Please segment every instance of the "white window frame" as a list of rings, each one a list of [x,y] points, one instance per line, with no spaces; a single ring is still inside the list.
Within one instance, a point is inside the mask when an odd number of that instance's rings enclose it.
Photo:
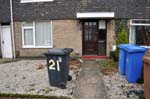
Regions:
[[[130,26],[150,26],[150,22],[149,25],[147,22],[147,24],[141,23],[134,23],[131,21],[138,20],[144,20],[142,21],[149,20],[150,21],[150,19],[131,19],[130,22]]]
[[[53,32],[52,34],[53,30],[52,32],[53,28],[52,25],[52,21],[50,21],[51,27],[51,35],[50,39],[51,41],[51,45],[49,46],[36,46],[36,45],[35,41],[36,43],[35,37],[36,39],[35,34],[35,21],[33,21],[33,26],[27,26],[29,27],[25,26],[25,28],[22,23],[22,48],[53,48]],[[24,30],[26,29],[33,29],[33,45],[25,45],[24,38]]]
[[[31,1],[27,0],[20,0],[21,3],[26,3],[39,2],[50,2],[54,0],[29,0]]]
[[[129,33],[130,31],[129,36],[130,36],[131,30],[132,26],[150,26],[150,23],[145,23],[147,24],[143,23],[134,23],[131,21],[136,20],[144,20],[142,21],[147,20],[149,20],[150,22],[150,19],[130,19],[130,28]],[[141,46],[143,47],[150,48],[150,46]],[[129,43],[132,43],[130,41],[130,37],[129,38]]]

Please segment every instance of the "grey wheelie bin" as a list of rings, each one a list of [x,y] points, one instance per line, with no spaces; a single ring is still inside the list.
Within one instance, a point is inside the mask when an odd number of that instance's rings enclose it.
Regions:
[[[43,54],[46,56],[47,62],[47,67],[49,79],[50,85],[53,86],[58,87],[63,89],[66,88],[66,84],[68,80],[69,74],[69,67],[70,53],[74,50],[70,48],[58,49],[60,48],[54,48],[49,50],[45,53]]]

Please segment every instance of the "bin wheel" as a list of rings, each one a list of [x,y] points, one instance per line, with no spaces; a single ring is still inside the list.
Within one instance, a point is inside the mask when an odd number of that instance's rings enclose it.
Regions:
[[[63,82],[62,81],[59,85],[59,86],[61,89],[65,89],[66,88],[66,84]]]
[[[72,76],[70,74],[68,77],[68,81],[71,81],[72,80]]]

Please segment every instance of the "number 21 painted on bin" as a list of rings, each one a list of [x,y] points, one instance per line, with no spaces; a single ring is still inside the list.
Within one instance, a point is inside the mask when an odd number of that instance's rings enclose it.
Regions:
[[[56,62],[52,59],[50,60],[49,61],[49,65],[50,63],[49,68],[51,70],[56,70],[55,64],[57,67],[57,71],[60,71],[60,65],[58,59]]]

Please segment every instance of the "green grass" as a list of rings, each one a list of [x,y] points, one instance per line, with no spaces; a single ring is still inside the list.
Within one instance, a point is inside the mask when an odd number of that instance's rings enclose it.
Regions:
[[[1,97],[5,97],[18,98],[31,98],[29,99],[33,98],[36,99],[34,98],[39,99],[70,99],[72,98],[62,96],[58,97],[54,96],[50,96],[38,95],[33,95],[27,94],[29,95],[23,94],[25,95],[17,94],[10,94],[0,93],[0,99]]]
[[[97,62],[100,68],[101,72],[105,75],[109,74],[111,72],[117,72],[118,68],[117,70],[118,66],[118,63],[113,61],[114,60],[106,59],[104,60],[100,60]]]
[[[109,66],[109,64],[107,60],[102,60],[97,63],[103,68],[105,68]]]

